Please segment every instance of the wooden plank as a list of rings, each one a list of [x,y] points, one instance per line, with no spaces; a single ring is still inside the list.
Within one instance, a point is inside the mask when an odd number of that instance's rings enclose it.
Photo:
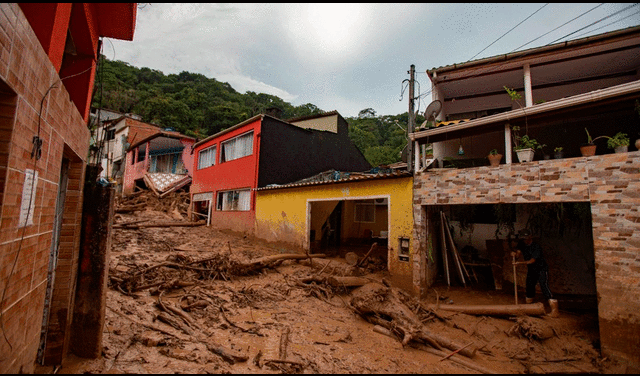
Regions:
[[[449,269],[446,243],[444,226],[444,214],[441,210],[440,214],[441,220],[441,245],[443,257],[443,260],[447,285],[450,286],[450,280]]]
[[[443,224],[445,228],[446,232],[448,236],[448,240],[451,246],[450,252],[452,253],[452,258],[457,271],[460,278],[464,286],[466,287],[466,283],[462,269],[460,265],[460,261],[457,256],[455,252],[455,244],[453,243],[453,239],[449,230],[448,225],[448,221],[444,212],[442,212]]]

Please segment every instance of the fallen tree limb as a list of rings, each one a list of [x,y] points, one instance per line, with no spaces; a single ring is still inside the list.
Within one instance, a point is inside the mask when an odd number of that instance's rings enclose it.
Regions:
[[[516,316],[521,315],[540,316],[545,315],[544,305],[541,303],[534,303],[532,304],[506,305],[471,305],[467,306],[463,305],[448,305],[444,304],[440,305],[434,305],[430,304],[426,307],[434,310],[438,309],[442,310],[459,312],[472,315],[504,316]]]
[[[368,259],[368,258],[371,254],[377,247],[377,242],[374,242],[369,250],[362,259],[358,262],[357,262],[356,266],[361,266],[364,262],[364,261]]]
[[[150,223],[146,223],[135,225],[114,225],[113,228],[133,229],[148,228],[153,227],[157,228],[172,227],[193,227],[206,225],[206,221],[201,220],[196,222],[188,222],[180,221],[172,222]]]
[[[128,316],[123,313],[108,306],[107,307],[108,309],[120,316],[136,324],[159,332],[183,340],[188,340],[187,338],[180,335],[164,329],[155,325],[141,322],[132,318],[132,317]]]
[[[206,346],[208,350],[215,354],[219,356],[228,363],[233,364],[241,362],[244,362],[248,360],[248,356],[235,350],[226,348],[222,346],[218,345],[214,345],[207,342]]]
[[[497,374],[499,373],[482,366],[475,362],[469,359],[463,358],[457,355],[449,357],[449,360],[453,361],[469,368],[476,371],[480,372],[484,374]],[[437,356],[447,356],[446,352],[432,348],[425,347],[421,347],[422,350]]]
[[[376,283],[369,283],[359,288],[352,293],[351,305],[356,312],[369,322],[385,327],[402,338],[402,344],[405,345],[412,341],[422,341],[436,348],[446,348],[452,350],[459,350],[460,354],[469,357],[473,357],[477,349],[473,346],[466,347],[444,336],[430,332],[426,329],[418,317],[403,301],[399,292],[395,289]]]

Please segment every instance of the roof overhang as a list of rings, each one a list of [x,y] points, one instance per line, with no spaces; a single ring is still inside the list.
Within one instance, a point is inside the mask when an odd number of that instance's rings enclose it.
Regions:
[[[134,35],[137,11],[137,3],[93,3],[97,11],[100,36],[123,40],[132,41]]]
[[[446,103],[457,100],[503,95],[505,86],[519,91],[524,89],[524,66],[529,65],[532,87],[533,91],[568,84],[585,84],[600,80],[614,80],[624,76],[631,80],[637,77],[640,60],[640,26],[599,35],[482,59],[428,70],[428,75],[436,89],[438,98],[447,108]]]
[[[542,114],[588,104],[594,102],[626,97],[636,95],[640,95],[640,80],[606,88],[539,104],[475,119],[464,122],[411,133],[409,136],[412,141],[419,141],[425,138],[449,133],[462,131],[477,127],[493,125],[529,116]]]
[[[355,173],[346,178],[324,181],[309,181],[297,183],[291,183],[279,185],[274,185],[258,188],[255,190],[258,191],[301,187],[320,185],[357,182],[367,180],[385,179],[394,178],[400,178],[413,177],[410,172],[403,170],[396,170],[391,172],[382,172],[374,174],[360,173]]]
[[[183,146],[180,140],[185,139],[191,140],[195,140],[194,138],[186,136],[181,134],[164,132],[159,132],[148,137],[142,140],[137,142],[129,147],[126,151],[129,151],[145,143],[150,142],[150,150],[162,149],[166,149]]]

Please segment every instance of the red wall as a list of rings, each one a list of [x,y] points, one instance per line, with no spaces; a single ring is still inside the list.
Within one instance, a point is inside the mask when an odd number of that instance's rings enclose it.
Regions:
[[[191,194],[209,192],[213,193],[211,225],[216,227],[232,229],[238,231],[252,231],[255,218],[255,190],[251,191],[251,211],[216,211],[216,199],[218,191],[247,188],[257,188],[257,179],[261,125],[261,119],[224,134],[196,147],[193,156],[194,163],[193,168],[193,179],[191,187]],[[248,156],[220,164],[220,154],[221,142],[250,131],[254,131],[253,144],[253,153]],[[216,165],[203,169],[197,169],[199,151],[207,148],[216,145]]]

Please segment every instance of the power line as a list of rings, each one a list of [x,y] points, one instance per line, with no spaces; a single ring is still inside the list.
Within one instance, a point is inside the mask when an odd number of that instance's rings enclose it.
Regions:
[[[576,17],[568,21],[563,24],[544,34],[522,45],[511,51],[512,52],[513,52],[537,40],[560,28],[566,25],[571,22],[572,22],[581,17],[601,6],[605,3],[601,3]]]
[[[488,48],[497,42],[502,38],[512,31],[517,27],[523,23],[534,15],[549,4],[550,3],[545,3],[544,5],[527,17],[515,26],[501,36],[493,42],[479,52],[470,59],[467,62],[472,60]]]
[[[595,31],[606,27],[624,20],[632,16],[640,13],[640,10],[639,10],[625,17],[607,24],[597,28],[578,35],[575,37],[578,38],[585,35]]]
[[[573,32],[553,41],[548,44],[549,45],[554,43],[569,36],[585,29],[593,25],[603,21],[606,19],[618,14],[631,8],[634,6],[638,5],[638,3],[635,3],[621,10],[594,22],[588,25]]]
[[[474,77],[479,75],[493,72],[497,70],[510,62],[506,61],[496,66],[483,70],[483,67],[479,67],[475,69],[472,69],[469,75],[460,77],[461,78],[469,78]],[[596,24],[608,18],[626,10],[638,4],[638,2],[622,10],[602,18],[594,22],[587,26],[565,35],[558,39],[543,46],[542,47],[548,46],[559,40],[563,39],[585,28]],[[573,21],[579,18],[595,9],[604,4],[600,4],[584,13],[563,24],[533,40],[507,53],[508,54],[512,53],[524,46],[528,44]],[[528,55],[532,53],[536,49],[532,49],[519,56],[521,58]]]

